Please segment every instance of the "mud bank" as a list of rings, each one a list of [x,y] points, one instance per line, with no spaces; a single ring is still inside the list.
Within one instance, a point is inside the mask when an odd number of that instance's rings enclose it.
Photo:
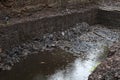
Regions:
[[[114,26],[119,28],[120,24],[119,25],[120,19],[120,11],[114,10],[114,9],[110,11],[108,10],[109,11],[105,10],[98,10],[98,14],[97,19],[98,17],[98,23],[104,25],[109,26]],[[111,27],[111,28],[112,28],[113,27]]]
[[[1,33],[0,42],[1,42],[0,44],[1,48],[6,49],[8,49],[16,46],[27,41],[29,41],[31,40],[39,37],[46,33],[51,33],[57,31],[55,32],[66,29],[73,26],[77,23],[84,22],[88,22],[89,24],[93,24],[97,21],[95,20],[96,16],[96,13],[93,7],[89,7],[91,8],[81,9],[75,9],[71,10],[67,9],[66,11],[66,9],[61,11],[62,10],[58,11],[50,11],[52,10],[48,11],[47,10],[45,11],[39,12],[32,15],[33,16],[29,16],[22,18],[13,18],[7,21],[8,23],[9,24],[5,24],[2,26],[1,24],[0,29],[0,35]]]

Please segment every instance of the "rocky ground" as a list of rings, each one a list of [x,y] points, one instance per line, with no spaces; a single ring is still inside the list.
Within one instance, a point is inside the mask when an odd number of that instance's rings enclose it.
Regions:
[[[115,43],[110,49],[109,53],[106,60],[101,63],[94,72],[90,75],[89,80],[120,80],[120,43]]]
[[[12,50],[6,51],[2,51],[1,49],[0,56],[0,68],[3,70],[10,70],[14,64],[19,62],[21,59],[25,58],[29,55],[38,53],[45,50],[50,50],[48,51],[55,49],[57,47],[62,48],[60,49],[67,51],[65,52],[75,53],[73,54],[77,56],[81,56],[83,57],[87,55],[88,55],[89,51],[90,51],[97,48],[100,49],[107,47],[108,47],[114,42],[118,42],[120,38],[120,34],[119,31],[116,31],[102,27],[100,26],[102,25],[98,25],[90,26],[89,24],[85,23],[78,23],[80,24],[76,24],[74,28],[71,28],[67,30],[63,31],[56,32],[52,34],[47,33],[43,36],[34,40],[35,41],[27,42],[25,43],[11,49]]]

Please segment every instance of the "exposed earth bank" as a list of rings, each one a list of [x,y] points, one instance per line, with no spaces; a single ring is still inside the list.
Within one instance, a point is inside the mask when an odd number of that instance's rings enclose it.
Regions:
[[[115,43],[110,49],[108,56],[108,58],[99,65],[93,73],[89,76],[89,80],[120,80],[120,43]]]
[[[66,6],[63,5],[66,5],[67,0],[59,0],[58,1],[60,1],[60,2],[55,2],[57,1],[57,0],[51,0],[51,3],[50,0],[35,0],[37,1],[31,0],[31,1],[33,2],[29,2],[30,0],[24,0],[26,1],[20,0],[17,1],[19,2],[13,2],[16,0],[0,0],[0,26],[7,25],[9,25],[12,19],[15,24],[15,20],[18,19],[18,20],[27,17],[25,16],[29,17],[36,13],[37,12],[43,12],[42,16],[46,15],[45,14],[45,10],[47,14],[47,15],[51,13],[48,12],[49,9],[51,12],[55,12],[55,11],[59,13],[60,10],[61,12],[61,8],[59,8],[59,6],[62,6],[62,9],[65,9],[67,13],[68,11],[69,13],[69,9],[70,7],[70,9],[78,8],[78,6],[76,4],[78,0],[68,0],[70,3],[71,3],[75,2],[73,3],[77,6],[70,6],[74,4],[72,4]],[[103,61],[89,77],[89,80],[120,80],[120,41],[119,43],[115,43],[110,49],[109,53],[106,60]],[[13,58],[16,57],[17,52],[18,51],[22,49],[16,48],[14,49],[16,50],[12,50],[16,53],[14,57],[13,54],[14,56],[14,52],[12,52],[12,56]],[[12,59],[9,57],[6,56],[8,55],[2,55],[5,57],[4,59],[7,57],[7,60],[6,60],[4,61],[9,61],[10,64],[10,60],[8,60],[8,59]],[[108,10],[110,8],[110,10],[111,10],[110,6],[106,7],[108,8],[104,7],[104,8]],[[114,5],[119,6],[120,4],[120,3],[118,3],[114,4]],[[90,2],[85,3],[90,6],[93,5],[88,3]],[[82,6],[79,5],[80,8],[81,6],[81,8],[86,5],[82,4]],[[118,9],[120,10],[118,7],[116,8],[115,6],[115,10],[118,10]],[[83,1],[92,1],[90,0],[80,0]],[[19,56],[13,60],[17,61],[18,57]],[[110,4],[108,3],[109,6],[111,3],[113,4],[112,1]],[[28,47],[28,49],[31,49],[31,47]],[[30,53],[26,51],[25,53]],[[2,48],[0,51],[1,52],[2,52]],[[2,60],[1,58],[0,63]],[[65,2],[61,2],[62,1],[64,1]],[[68,9],[67,6],[69,7],[69,8]],[[64,33],[61,34],[64,35]],[[7,68],[9,68],[8,65]],[[72,2],[69,1],[74,1]],[[105,0],[107,1],[109,0]],[[116,1],[118,0],[114,0]],[[25,45],[24,47],[26,47]]]

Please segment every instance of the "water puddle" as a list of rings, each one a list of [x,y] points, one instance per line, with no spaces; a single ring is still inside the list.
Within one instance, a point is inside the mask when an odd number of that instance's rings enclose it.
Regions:
[[[78,56],[74,56],[74,55],[64,51],[60,49],[55,49],[51,51],[46,51],[34,54],[35,55],[31,55],[24,60],[23,60],[18,64],[13,67],[10,71],[5,71],[7,72],[3,71],[2,75],[0,72],[0,80],[47,80],[48,76],[54,74],[56,70],[61,69],[59,70],[65,69],[65,68],[69,63],[73,63],[74,61],[77,57]]]

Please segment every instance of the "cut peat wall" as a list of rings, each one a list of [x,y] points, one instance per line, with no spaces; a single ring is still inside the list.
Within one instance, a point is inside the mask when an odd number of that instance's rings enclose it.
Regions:
[[[13,24],[8,25],[4,26],[0,26],[0,47],[4,49],[11,49],[13,47],[20,45],[20,44],[30,40],[35,39],[40,37],[44,34],[47,33],[51,33],[56,31],[56,32],[61,30],[68,29],[70,27],[74,26],[76,23],[85,22],[89,23],[91,25],[97,24],[101,24],[107,26],[111,26],[118,27],[119,29],[120,23],[120,12],[118,11],[107,11],[94,8],[86,8],[88,9],[73,10],[73,12],[69,12],[59,13],[60,12],[53,14],[52,13],[44,16],[40,16],[38,15],[40,14],[36,15],[40,17],[34,18],[28,18],[28,20],[24,20],[20,22],[19,20],[14,22],[13,20]]]
[[[25,21],[21,23],[16,23],[12,25],[6,26],[1,26],[0,29],[0,46],[4,49],[8,49],[18,45],[32,39],[37,38],[41,36],[46,33],[51,33],[55,31],[61,31],[59,30],[69,29],[67,28],[71,27],[77,23],[84,22],[86,22],[90,24],[95,24],[96,22],[96,10],[92,8],[93,9],[89,9],[78,11],[71,13],[58,14],[53,16],[49,15],[42,18],[41,17],[39,18],[26,21]]]
[[[108,26],[118,27],[119,29],[120,25],[120,11],[111,11],[101,10],[99,9],[97,13],[98,13],[97,16],[98,24],[100,24]]]

